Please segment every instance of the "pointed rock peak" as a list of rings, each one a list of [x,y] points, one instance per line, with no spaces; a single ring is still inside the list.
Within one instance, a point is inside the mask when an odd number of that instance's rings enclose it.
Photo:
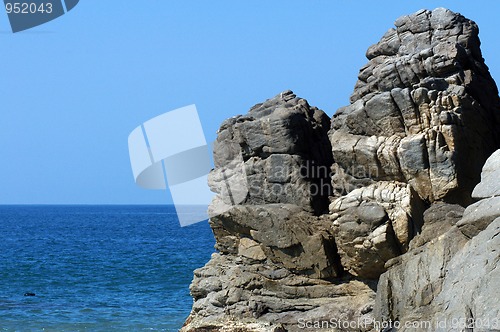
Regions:
[[[286,90],[272,98],[265,101],[264,103],[260,103],[256,105],[249,110],[248,115],[258,118],[269,115],[276,110],[281,109],[285,109],[294,108],[297,104],[308,105],[306,100],[298,97],[290,90]]]
[[[338,110],[332,120],[331,141],[335,162],[354,179],[349,180],[348,192],[359,182],[367,179],[381,181],[400,181],[409,183],[422,199],[427,202],[439,200],[466,205],[471,203],[471,192],[480,179],[481,168],[488,156],[500,146],[500,100],[497,87],[481,55],[479,30],[475,22],[442,7],[432,11],[422,10],[396,19],[395,27],[388,30],[377,44],[371,46],[367,52],[368,63],[361,68],[351,99],[351,104]],[[365,171],[359,172],[355,166],[362,160]]]

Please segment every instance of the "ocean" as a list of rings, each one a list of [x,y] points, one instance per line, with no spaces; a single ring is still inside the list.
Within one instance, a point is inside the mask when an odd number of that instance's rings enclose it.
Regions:
[[[184,228],[180,228],[173,206],[0,206],[0,331],[178,331],[191,310],[192,302],[188,288],[193,276],[193,270],[202,266],[210,259],[214,244],[213,235],[206,221]],[[24,296],[32,292],[37,296]]]

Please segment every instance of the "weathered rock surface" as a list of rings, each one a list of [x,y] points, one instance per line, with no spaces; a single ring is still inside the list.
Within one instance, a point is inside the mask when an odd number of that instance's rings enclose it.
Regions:
[[[500,282],[500,213],[498,206],[497,196],[479,201],[465,209],[453,205],[439,203],[428,209],[425,214],[424,231],[412,241],[409,252],[390,261],[386,265],[389,269],[379,280],[375,310],[376,321],[390,321],[400,323],[403,327],[397,331],[494,331],[500,329],[500,304],[496,295]],[[431,325],[424,325],[417,328],[404,328],[407,322],[425,322]],[[493,186],[495,190],[500,189],[500,181],[496,180]],[[472,327],[467,330],[464,326]],[[495,154],[491,159],[497,158]],[[459,219],[462,212],[463,218]]]
[[[334,161],[332,181],[336,200],[330,206],[331,214],[340,214],[339,205],[345,201],[358,203],[375,200],[358,192],[382,191],[392,185],[394,189],[385,193],[386,197],[394,197],[389,207],[376,200],[387,212],[388,219],[379,231],[385,234],[378,247],[366,243],[374,229],[366,229],[366,223],[360,221],[352,209],[346,209],[340,220],[350,228],[337,228],[336,238],[344,267],[352,274],[368,278],[378,277],[384,270],[383,263],[407,250],[409,242],[422,228],[422,213],[428,205],[438,201],[466,206],[472,202],[471,192],[480,179],[481,167],[498,145],[498,119],[500,112],[500,102],[497,89],[482,58],[476,23],[443,8],[430,11],[423,10],[397,20],[395,29],[389,30],[379,43],[370,47],[367,53],[369,63],[361,69],[350,105],[340,109],[333,117],[330,136]],[[342,235],[347,231],[358,234],[355,239]],[[407,185],[406,193],[401,195],[401,189]],[[492,190],[483,189],[483,195]],[[393,250],[396,245],[400,250]]]
[[[396,29],[389,30],[379,43],[369,48],[367,55],[370,61],[360,72],[350,105],[337,111],[332,121],[331,137],[335,162],[348,174],[358,179],[391,180],[410,182],[423,200],[431,202],[439,200],[465,204],[470,203],[470,193],[479,180],[478,176],[486,158],[494,151],[498,137],[495,127],[498,120],[499,99],[497,89],[482,58],[479,46],[478,29],[475,23],[445,9],[437,9],[433,11],[420,11],[413,15],[402,17],[396,21]]]
[[[476,186],[472,194],[473,198],[480,199],[497,196],[500,196],[500,190],[497,185],[498,181],[500,178],[500,151],[497,150],[487,161],[484,166],[482,171],[480,184]]]
[[[335,247],[335,241],[330,230],[330,223],[328,219],[314,216],[293,205],[281,204],[271,204],[267,205],[249,205],[237,206],[223,214],[212,218],[210,222],[217,241],[216,247],[221,253],[230,254],[241,254],[242,248],[242,241],[255,243],[254,247],[259,246],[263,254],[261,260],[267,258],[276,264],[296,273],[316,278],[325,278],[336,277],[340,275],[341,269]]]
[[[219,199],[225,199],[224,190],[226,184],[223,176],[237,155],[241,154],[244,162],[249,193],[245,201],[240,202],[245,205],[257,205],[278,203],[296,205],[304,210],[317,215],[328,211],[328,199],[330,187],[329,168],[332,163],[331,146],[327,135],[330,125],[330,118],[322,111],[309,105],[305,99],[298,98],[290,91],[286,91],[261,104],[257,104],[244,116],[236,116],[225,121],[220,127],[214,147],[215,170],[210,174],[209,183],[212,190],[218,194]]]
[[[486,228],[495,218],[500,217],[500,197],[494,197],[485,199],[469,206],[464,213],[464,218],[457,223],[457,225],[463,234],[469,238],[473,237]]]
[[[347,321],[361,319],[372,320],[372,308],[375,294],[373,288],[376,284],[352,280],[348,280],[333,282],[297,275],[272,263],[252,264],[244,257],[228,255],[213,254],[212,258],[206,266],[195,271],[195,280],[191,286],[191,293],[195,300],[191,317],[185,330],[193,330],[210,327],[217,331],[224,327],[232,326],[231,332],[244,321],[246,325],[244,331],[259,331],[251,325],[265,327],[264,331],[300,331],[300,321],[330,320],[332,311],[339,314],[335,318]]]
[[[410,249],[415,249],[429,242],[433,239],[438,237],[445,233],[461,219],[464,213],[464,208],[457,204],[435,203],[424,212],[424,223],[421,232],[413,238],[409,245]]]
[[[407,184],[395,182],[376,182],[378,183],[354,190],[348,194],[334,200],[330,208],[333,214],[330,218],[334,219],[333,228],[342,263],[345,269],[354,275],[366,278],[375,279],[385,271],[384,265],[386,261],[399,255],[407,249],[409,241],[418,230],[409,228],[413,215],[420,213],[422,208],[418,197]]]
[[[395,29],[389,30],[378,43],[367,50],[368,64],[361,69],[350,104],[338,110],[331,121],[324,112],[288,91],[255,106],[245,115],[228,119],[221,125],[214,148],[215,168],[209,176],[209,185],[217,195],[210,207],[210,221],[218,251],[204,267],[196,270],[190,291],[195,300],[191,314],[181,331],[297,331],[307,322],[390,320],[399,323],[428,320],[435,324],[445,319],[498,317],[500,310],[492,295],[500,286],[498,266],[500,214],[499,151],[486,161],[500,146],[500,101],[497,88],[482,58],[476,23],[443,8],[432,11],[423,10],[397,20]],[[374,324],[355,324],[338,331],[376,331]],[[332,331],[332,325],[312,326],[310,331]],[[421,331],[437,331],[442,327],[434,326]],[[449,324],[442,331],[457,331]],[[228,179],[238,180],[229,187]]]
[[[497,320],[500,314],[500,305],[496,296],[500,282],[500,255],[498,249],[500,245],[500,218],[498,218],[476,237],[469,241],[454,227],[448,232],[437,238],[418,253],[411,252],[399,258],[401,262],[382,275],[378,286],[376,308],[377,321],[398,321],[403,327],[406,322],[428,322],[432,325],[422,325],[420,328],[402,328],[397,331],[495,331],[499,329]],[[460,325],[465,323],[474,329],[467,329]],[[484,322],[483,327],[478,329],[480,322]],[[488,321],[493,325],[486,326]],[[478,324],[474,325],[473,320]]]
[[[226,325],[235,327],[243,320],[249,324],[265,323],[268,330],[284,328],[289,331],[298,330],[299,320],[315,320],[328,318],[330,312],[338,312],[341,319],[354,320],[371,316],[376,282],[359,280],[344,274],[332,229],[332,222],[327,214],[331,189],[330,168],[333,162],[328,134],[330,119],[319,109],[309,106],[306,100],[298,98],[290,91],[286,91],[273,98],[255,106],[246,115],[229,119],[221,125],[214,149],[215,169],[209,176],[210,187],[218,194],[209,209],[216,211],[227,202],[226,178],[234,172],[233,158],[241,153],[247,179],[248,195],[241,203],[224,212],[214,215],[210,220],[220,254],[214,255],[204,268],[197,270],[191,288],[195,302],[191,316],[184,330],[189,331],[209,326],[219,329]]]

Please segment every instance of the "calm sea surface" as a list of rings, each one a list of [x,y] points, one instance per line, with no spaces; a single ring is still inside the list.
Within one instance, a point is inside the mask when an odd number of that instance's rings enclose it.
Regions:
[[[188,287],[192,279],[194,269],[203,266],[209,259],[215,242],[207,221],[184,228],[179,226],[173,206],[0,206],[0,331],[177,331],[189,313],[192,305]],[[23,296],[27,292],[36,293],[35,297]]]

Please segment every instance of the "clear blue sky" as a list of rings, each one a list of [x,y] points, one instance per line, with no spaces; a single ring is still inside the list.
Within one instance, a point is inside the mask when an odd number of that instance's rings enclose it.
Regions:
[[[193,103],[197,105],[208,141],[214,140],[217,127],[225,118],[245,112],[253,105],[289,88],[331,115],[341,106],[346,105],[354,86],[359,68],[367,62],[364,55],[367,48],[378,40],[399,16],[424,8],[448,7],[479,23],[484,56],[494,78],[500,79],[500,25],[498,21],[500,2],[494,1],[483,4],[467,1],[293,1],[163,1],[159,0],[127,1],[82,0],[74,10],[54,21],[23,33],[11,34],[6,14],[0,14],[0,199],[0,204],[100,203],[105,204],[160,204],[170,202],[167,192],[142,190],[134,184],[128,156],[127,137],[134,128],[146,120],[170,110]]]

